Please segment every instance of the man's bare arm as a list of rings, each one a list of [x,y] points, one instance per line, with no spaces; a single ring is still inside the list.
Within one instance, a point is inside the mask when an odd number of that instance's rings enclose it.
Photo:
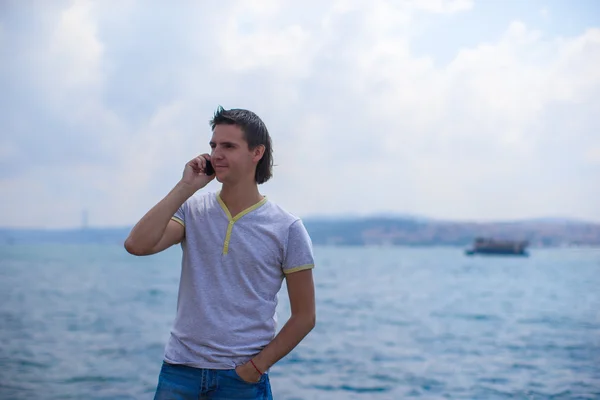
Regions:
[[[184,227],[171,219],[182,204],[198,190],[205,187],[216,175],[205,175],[206,161],[211,160],[207,153],[198,156],[191,160],[185,165],[182,178],[178,184],[135,225],[124,244],[127,251],[135,255],[150,255],[163,250],[183,240],[184,234]]]
[[[314,327],[316,323],[315,296],[312,269],[291,273],[286,276],[287,286],[291,309],[291,315],[289,319],[274,339],[256,356],[252,360],[258,369],[263,373],[295,348],[308,334]],[[243,370],[237,372],[243,374],[249,381],[257,380],[261,377],[250,362],[238,367]]]
[[[193,189],[183,183],[178,183],[169,193],[169,194],[147,212],[135,226],[130,233],[124,244],[127,251],[132,254],[140,256],[154,254],[163,250],[174,244],[178,243],[184,238],[184,229],[183,225],[171,219],[180,206],[194,193]]]

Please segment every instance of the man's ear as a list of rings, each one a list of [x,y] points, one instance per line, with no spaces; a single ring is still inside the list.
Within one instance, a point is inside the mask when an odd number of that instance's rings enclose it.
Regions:
[[[263,145],[257,145],[253,150],[253,161],[258,163],[262,158],[264,154],[265,150],[265,146]]]

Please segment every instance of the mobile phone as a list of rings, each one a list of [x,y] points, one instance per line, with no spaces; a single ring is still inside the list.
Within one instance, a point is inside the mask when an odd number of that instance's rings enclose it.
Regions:
[[[212,167],[211,161],[207,160],[206,161],[205,171],[206,175],[213,175],[215,172],[213,166]]]

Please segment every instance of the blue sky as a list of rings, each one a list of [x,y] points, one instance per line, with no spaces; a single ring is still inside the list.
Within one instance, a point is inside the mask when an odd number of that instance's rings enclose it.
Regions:
[[[297,215],[334,214],[409,213],[447,219],[474,220],[500,220],[546,216],[562,216],[600,221],[600,24],[600,3],[593,1],[486,1],[452,0],[294,2],[290,1],[224,1],[204,6],[204,2],[68,1],[3,2],[0,8],[0,152],[0,226],[61,228],[80,225],[83,210],[87,210],[91,226],[132,225],[176,184],[186,160],[208,150],[209,120],[216,106],[250,108],[265,120],[273,136],[276,166],[274,179],[261,187],[263,193]],[[216,181],[206,190],[218,190]]]

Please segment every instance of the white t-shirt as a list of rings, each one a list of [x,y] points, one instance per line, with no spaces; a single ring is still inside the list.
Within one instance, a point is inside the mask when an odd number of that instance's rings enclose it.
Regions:
[[[314,267],[312,242],[301,220],[270,201],[266,198],[235,216],[231,215],[218,193],[197,193],[186,201],[172,218],[185,227],[185,237],[182,243],[183,256],[176,317],[165,351],[165,361],[199,368],[230,369],[246,362],[261,351],[276,336],[276,316],[277,296],[285,275]]]

